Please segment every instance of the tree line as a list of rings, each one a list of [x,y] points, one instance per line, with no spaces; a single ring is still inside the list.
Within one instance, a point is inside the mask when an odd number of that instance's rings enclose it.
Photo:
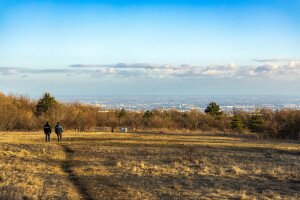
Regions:
[[[126,127],[133,131],[158,130],[162,131],[166,130],[173,131],[177,130],[184,131],[217,131],[237,133],[256,133],[259,137],[270,138],[300,139],[300,110],[284,109],[274,111],[269,109],[260,109],[252,112],[248,112],[241,110],[234,110],[229,113],[222,112],[218,104],[211,102],[207,107],[204,112],[199,110],[180,111],[176,110],[161,110],[131,111],[123,109],[103,111],[98,106],[82,104],[77,102],[71,103],[65,103],[59,102],[47,92],[37,101],[32,100],[25,96],[7,95],[0,93],[0,131],[31,131],[40,130],[44,123],[47,121],[54,125],[57,121],[61,122],[66,130],[79,131],[90,131],[102,129],[106,127],[110,130],[112,128]]]

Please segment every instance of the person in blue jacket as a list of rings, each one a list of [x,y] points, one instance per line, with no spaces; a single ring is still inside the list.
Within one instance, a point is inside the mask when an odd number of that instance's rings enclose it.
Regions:
[[[55,133],[57,134],[58,142],[61,142],[62,141],[62,137],[63,129],[59,122],[58,121],[55,127]]]

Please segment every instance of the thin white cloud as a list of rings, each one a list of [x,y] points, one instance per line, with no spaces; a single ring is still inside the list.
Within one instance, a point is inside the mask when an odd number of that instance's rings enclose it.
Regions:
[[[255,68],[254,72],[259,74],[261,73],[263,74],[270,73],[274,71],[278,70],[279,66],[274,64],[268,64],[260,66],[259,66]]]
[[[60,73],[75,72],[79,72],[75,70],[65,69],[36,69],[28,68],[10,67],[0,67],[0,74],[5,75],[10,75],[27,74],[41,74],[56,73]]]
[[[0,75],[12,76],[14,75],[20,76],[34,74],[66,74],[70,76],[78,74],[88,75],[93,78],[109,77],[132,78],[186,78],[184,79],[193,78],[203,78],[207,77],[212,78],[246,79],[264,78],[294,80],[300,77],[300,62],[294,61],[284,63],[264,63],[263,65],[253,66],[243,66],[232,63],[224,65],[214,65],[206,66],[185,64],[181,65],[163,64],[164,65],[139,63],[130,64],[122,63],[106,65],[94,65],[88,64],[86,65],[82,64],[70,65],[70,68],[58,69],[33,69],[27,68],[5,67],[0,67]]]
[[[298,69],[299,71],[300,67],[300,61],[294,61],[290,62],[286,65],[282,66],[285,68],[290,69]]]
[[[157,64],[139,63],[128,64],[124,63],[118,63],[116,64],[76,64],[70,65],[70,67],[75,68],[110,68],[129,69],[176,69],[184,67],[186,68],[189,67],[193,67],[189,65],[183,65],[177,66],[170,64],[159,65]]]
[[[0,75],[15,75],[19,74],[19,72],[18,68],[6,67],[8,68],[4,67],[0,67]]]
[[[252,60],[256,62],[269,63],[273,63],[284,62],[288,62],[299,61],[299,59],[283,58],[269,58],[267,59],[254,59]]]

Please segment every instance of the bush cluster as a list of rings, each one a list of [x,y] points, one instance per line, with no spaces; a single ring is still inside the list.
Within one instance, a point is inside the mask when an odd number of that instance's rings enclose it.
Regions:
[[[136,111],[116,110],[102,111],[99,107],[77,103],[62,103],[57,101],[50,94],[45,93],[42,98],[37,101],[30,100],[29,98],[23,96],[5,95],[0,93],[0,131],[22,131],[41,130],[46,121],[54,125],[57,121],[61,122],[66,130],[85,131],[91,131],[106,127],[113,128],[126,127],[134,131],[139,131],[155,129],[164,130],[180,130],[203,131],[232,131],[237,133],[252,132],[262,137],[273,138],[300,139],[300,110],[285,109],[274,111],[267,109],[262,109],[252,112],[248,112],[241,110],[235,110],[231,113],[225,113],[221,111],[219,105],[213,102],[208,105],[204,112],[197,110],[184,111],[172,110],[158,110]]]
[[[97,120],[98,108],[94,106],[90,105],[85,105],[78,103],[61,103],[55,100],[49,93],[45,93],[42,98],[37,101],[33,101],[28,98],[24,96],[16,96],[12,95],[6,96],[0,93],[0,131],[24,131],[41,130],[44,124],[48,121],[49,123],[54,125],[58,121],[62,123],[65,129],[73,130],[78,131],[89,131],[94,129],[97,124]]]

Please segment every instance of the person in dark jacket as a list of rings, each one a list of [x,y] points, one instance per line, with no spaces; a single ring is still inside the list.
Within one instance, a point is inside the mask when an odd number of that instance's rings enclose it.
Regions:
[[[45,140],[46,142],[50,142],[51,127],[48,122],[44,125],[44,131],[46,138],[45,136]]]
[[[55,133],[57,134],[58,142],[62,141],[62,137],[63,129],[59,122],[58,121],[55,127]]]

